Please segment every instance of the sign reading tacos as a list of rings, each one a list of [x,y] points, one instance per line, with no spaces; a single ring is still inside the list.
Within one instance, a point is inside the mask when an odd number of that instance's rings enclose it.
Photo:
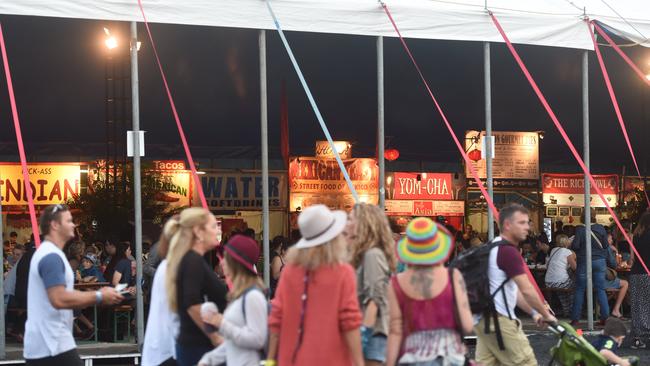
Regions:
[[[29,181],[32,192],[32,197],[36,205],[45,205],[63,203],[79,194],[80,188],[80,166],[77,164],[28,164]],[[0,198],[3,205],[27,205],[27,196],[22,173],[22,169],[20,164],[8,163],[10,164],[0,164]]]

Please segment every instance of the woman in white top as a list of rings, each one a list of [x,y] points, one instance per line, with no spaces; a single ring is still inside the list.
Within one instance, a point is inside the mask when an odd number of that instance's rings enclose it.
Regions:
[[[547,271],[545,277],[545,283],[547,288],[560,289],[569,289],[574,287],[574,281],[568,269],[575,271],[577,264],[575,253],[569,249],[571,241],[565,234],[559,234],[556,239],[557,247],[551,250],[547,267]],[[573,303],[573,293],[567,292],[560,292],[558,295],[562,308],[562,316],[570,316]]]
[[[219,333],[224,337],[225,341],[214,350],[205,354],[199,362],[199,366],[213,366],[223,364],[243,366],[258,366],[262,358],[262,351],[266,343],[268,332],[267,328],[268,306],[265,295],[262,291],[264,286],[257,274],[255,265],[259,257],[259,245],[252,239],[242,235],[236,235],[230,239],[224,248],[224,273],[232,282],[232,286],[229,296],[232,301],[222,315],[215,311],[202,309],[201,315],[204,322],[218,329]]]
[[[150,307],[144,341],[142,357],[142,366],[172,366],[176,365],[175,358],[175,338],[179,330],[179,320],[177,314],[170,309],[165,285],[165,281],[167,270],[167,259],[164,259],[158,266],[155,272],[151,292]],[[170,243],[170,228],[178,223],[179,215],[177,215],[168,220],[164,228],[157,247],[158,253],[161,258],[166,258]]]

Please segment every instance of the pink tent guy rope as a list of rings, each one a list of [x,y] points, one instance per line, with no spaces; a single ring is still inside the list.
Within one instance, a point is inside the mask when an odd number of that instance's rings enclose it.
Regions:
[[[621,232],[639,260],[646,272],[650,275],[650,271],[636,249],[631,239],[624,229],[615,213],[609,205],[602,192],[580,156],[565,131],[546,99],[510,41],[504,31],[494,14],[490,12],[490,16],[494,24],[504,40],[508,48],[541,102],[556,127],[562,136],[576,160],[584,172],[588,177],[592,186],[596,191]]]
[[[27,198],[31,223],[35,244],[38,249],[40,243],[39,227],[37,222],[35,208],[32,194],[33,193],[29,179],[29,175],[27,165],[24,146],[14,91],[8,60],[6,51],[6,47],[1,25],[0,26],[0,45],[7,82],[8,89],[18,147],[22,170],[25,193]]]

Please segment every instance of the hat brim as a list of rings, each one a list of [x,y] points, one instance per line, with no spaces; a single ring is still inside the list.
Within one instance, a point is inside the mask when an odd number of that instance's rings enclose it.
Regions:
[[[228,253],[234,259],[250,271],[255,274],[258,274],[257,269],[254,264],[250,263],[226,245],[224,247],[224,251]]]
[[[322,234],[314,238],[310,239],[303,238],[298,241],[295,246],[297,248],[309,248],[324,244],[335,238],[342,233],[347,223],[347,214],[343,211],[333,211],[334,218],[334,222],[330,228]]]
[[[435,265],[446,261],[449,257],[451,253],[451,249],[453,248],[453,239],[448,235],[442,235],[438,248],[432,252],[426,253],[418,253],[409,250],[407,243],[409,237],[405,237],[398,241],[396,248],[396,254],[401,262],[406,264],[428,266]]]

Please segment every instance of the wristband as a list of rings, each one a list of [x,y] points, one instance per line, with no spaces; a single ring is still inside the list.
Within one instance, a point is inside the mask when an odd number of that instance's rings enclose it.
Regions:
[[[101,304],[103,299],[103,293],[102,295],[101,291],[97,291],[96,290],[95,295],[96,304]]]
[[[277,364],[276,360],[267,359],[267,360],[261,362],[261,365],[268,366],[276,366]]]
[[[538,312],[534,309],[532,309],[532,313],[530,314],[531,318],[533,318],[540,313]]]

